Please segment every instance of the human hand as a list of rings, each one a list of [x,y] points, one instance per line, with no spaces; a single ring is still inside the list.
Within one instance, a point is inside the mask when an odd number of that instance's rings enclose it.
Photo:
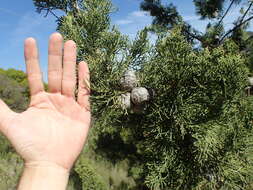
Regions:
[[[79,63],[78,71],[79,73],[78,93],[77,102],[75,99],[76,71],[76,44],[72,41],[67,41],[64,45],[64,54],[62,51],[63,41],[62,37],[58,32],[50,36],[49,45],[48,68],[48,82],[49,92],[44,91],[42,76],[39,65],[38,56],[38,52],[35,39],[30,38],[26,39],[24,47],[25,51],[25,59],[28,78],[31,95],[31,100],[29,108],[22,113],[16,113],[10,110],[6,104],[0,100],[0,130],[10,141],[18,153],[24,160],[26,166],[36,166],[40,167],[45,165],[50,166],[56,166],[68,171],[70,170],[81,151],[85,142],[88,132],[90,124],[89,95],[89,87],[87,86],[89,79],[88,65],[84,62]]]

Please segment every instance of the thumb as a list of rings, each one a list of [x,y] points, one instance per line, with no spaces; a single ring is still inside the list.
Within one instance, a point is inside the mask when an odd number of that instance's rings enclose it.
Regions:
[[[1,131],[4,135],[5,134],[8,123],[8,121],[9,121],[14,117],[16,113],[11,110],[0,98],[0,133]]]

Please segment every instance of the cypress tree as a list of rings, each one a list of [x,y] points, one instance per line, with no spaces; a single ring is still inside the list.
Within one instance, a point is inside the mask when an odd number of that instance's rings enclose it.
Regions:
[[[247,85],[247,70],[244,59],[240,54],[237,45],[228,40],[221,47],[207,48],[196,50],[188,43],[183,34],[182,27],[174,26],[172,31],[161,35],[153,46],[148,43],[148,29],[141,30],[135,40],[131,42],[110,24],[110,19],[109,15],[113,8],[109,0],[86,0],[80,5],[78,10],[71,9],[63,16],[58,19],[58,30],[64,35],[65,39],[72,39],[77,42],[79,59],[85,59],[89,64],[91,75],[91,98],[94,123],[89,145],[100,155],[114,163],[127,159],[129,167],[129,175],[135,179],[136,183],[135,189],[158,189],[162,190],[175,189],[250,189],[253,181],[252,166],[252,104],[249,97],[245,96],[244,89]],[[138,78],[134,87],[147,89],[148,98],[141,103],[132,99],[133,88],[125,88],[122,83],[131,72]],[[141,97],[144,93],[140,93],[137,97]]]

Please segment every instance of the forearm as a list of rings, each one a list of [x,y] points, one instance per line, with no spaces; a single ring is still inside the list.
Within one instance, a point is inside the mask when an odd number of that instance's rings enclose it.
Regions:
[[[18,190],[65,190],[68,183],[68,180],[69,174],[68,170],[61,167],[55,164],[48,163],[44,162],[45,163],[38,163],[26,164],[21,178],[18,186]]]

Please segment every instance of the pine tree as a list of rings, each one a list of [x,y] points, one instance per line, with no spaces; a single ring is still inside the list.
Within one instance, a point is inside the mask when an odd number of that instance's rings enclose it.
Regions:
[[[153,24],[155,28],[162,26],[162,28],[171,29],[175,25],[179,24],[183,26],[182,29],[185,36],[189,42],[193,43],[193,42],[197,43],[202,47],[216,47],[222,44],[226,38],[230,38],[236,42],[242,49],[240,50],[245,50],[245,46],[241,44],[245,44],[247,40],[243,37],[239,31],[244,31],[248,28],[248,24],[253,18],[251,13],[253,2],[251,1],[245,2],[241,0],[233,0],[229,1],[225,0],[193,0],[194,6],[195,4],[196,14],[203,20],[207,20],[210,22],[206,27],[206,32],[201,32],[196,28],[187,23],[179,13],[176,7],[172,4],[165,4],[160,0],[143,0],[140,6],[143,11],[148,11],[153,18]],[[233,6],[240,4],[242,2],[241,15],[234,22],[234,26],[230,29],[226,31],[224,29],[224,20]],[[210,34],[210,27],[212,27],[213,34]]]

